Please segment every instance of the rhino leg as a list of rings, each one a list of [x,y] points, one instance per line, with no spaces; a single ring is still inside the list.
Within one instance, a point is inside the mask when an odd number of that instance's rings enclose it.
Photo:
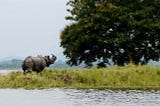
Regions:
[[[23,74],[25,75],[26,74],[26,70],[23,70]]]
[[[23,74],[25,75],[27,72],[27,68],[23,66],[22,70],[23,68]]]
[[[32,69],[30,68],[28,69],[23,69],[24,72],[23,73],[24,75],[28,73],[31,73],[32,71]]]

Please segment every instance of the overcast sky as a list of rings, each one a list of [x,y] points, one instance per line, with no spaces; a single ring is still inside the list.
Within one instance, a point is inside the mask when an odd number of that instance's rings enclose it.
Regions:
[[[34,56],[40,54],[44,55],[48,55],[54,53],[59,59],[63,59],[62,48],[60,48],[60,32],[65,26],[68,22],[65,19],[65,15],[66,17],[69,13],[66,12],[67,7],[66,4],[68,0],[0,0],[0,59],[5,58],[12,57],[16,57],[23,58],[29,55],[33,55]]]

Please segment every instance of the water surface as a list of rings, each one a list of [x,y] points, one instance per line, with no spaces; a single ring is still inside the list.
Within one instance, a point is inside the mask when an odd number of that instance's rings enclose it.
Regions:
[[[108,90],[85,90],[65,89],[56,89],[58,88],[54,89],[34,90],[14,89],[0,89],[0,105],[3,106],[160,106],[160,91],[146,91],[132,90],[126,91],[114,90],[116,91]]]
[[[5,69],[7,70],[0,70],[0,74],[3,75],[7,75],[8,73],[20,71],[21,70],[15,69],[16,70],[11,70]]]

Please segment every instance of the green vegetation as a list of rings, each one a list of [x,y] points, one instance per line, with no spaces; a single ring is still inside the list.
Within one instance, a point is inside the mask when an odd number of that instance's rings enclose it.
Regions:
[[[124,67],[112,67],[108,68],[92,69],[61,69],[45,70],[41,73],[37,74],[38,73],[28,73],[27,75],[23,75],[23,73],[19,71],[17,72],[12,72],[6,75],[0,75],[0,88],[15,88],[36,89],[41,89],[57,87],[62,88],[66,88],[87,89],[160,89],[160,68],[152,66],[146,66],[148,65],[142,66],[128,65]]]
[[[160,0],[69,0],[68,4],[71,8],[67,10],[70,14],[70,16],[67,16],[66,19],[72,22],[71,24],[67,25],[61,33],[61,45],[64,49],[64,54],[68,59],[68,65],[78,65],[84,62],[88,66],[92,66],[92,63],[97,62],[99,67],[104,67],[108,64],[110,59],[117,65],[122,66],[131,62],[135,64],[146,64],[150,60],[158,61],[160,57],[160,10],[159,12],[160,6]]]

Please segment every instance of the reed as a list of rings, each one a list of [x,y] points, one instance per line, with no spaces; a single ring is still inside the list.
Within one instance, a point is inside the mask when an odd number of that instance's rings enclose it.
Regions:
[[[0,75],[0,88],[15,88],[36,89],[41,89],[57,87],[60,88],[66,88],[87,89],[160,89],[160,68],[158,67],[145,65],[143,66],[136,66],[131,64],[123,67],[114,67],[95,69],[97,68],[85,69],[47,69],[42,72],[37,74],[33,72],[26,75],[25,75],[20,71],[16,72],[12,72],[6,75]]]

